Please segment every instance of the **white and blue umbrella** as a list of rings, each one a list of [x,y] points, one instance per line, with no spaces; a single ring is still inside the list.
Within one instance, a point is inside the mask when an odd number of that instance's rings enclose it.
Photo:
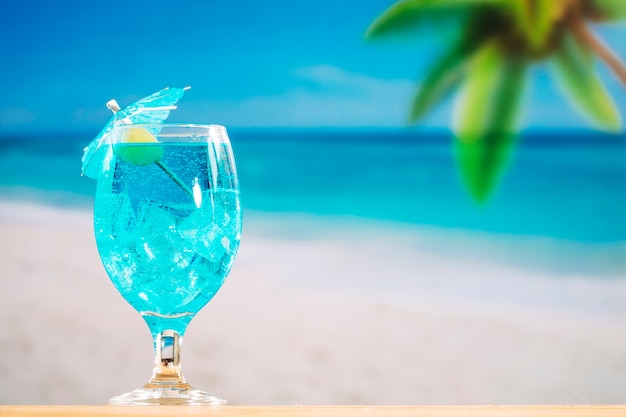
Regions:
[[[108,101],[107,107],[114,112],[114,115],[95,138],[86,146],[82,159],[82,174],[94,179],[98,179],[102,171],[105,160],[111,157],[109,135],[114,127],[121,124],[144,124],[148,123],[155,124],[162,123],[169,115],[170,111],[176,109],[176,104],[189,87],[181,88],[171,88],[167,87],[151,95],[141,99],[125,108],[121,109],[115,100]]]

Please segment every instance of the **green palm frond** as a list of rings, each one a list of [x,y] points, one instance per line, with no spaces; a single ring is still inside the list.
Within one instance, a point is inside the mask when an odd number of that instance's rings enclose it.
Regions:
[[[560,0],[541,0],[537,1],[517,0],[511,0],[509,6],[519,31],[525,38],[531,50],[541,50],[547,44],[552,33],[555,21],[562,17],[564,5],[563,7],[564,2]]]
[[[438,61],[430,70],[422,81],[412,103],[409,118],[410,123],[415,123],[432,109],[436,105],[451,94],[459,87],[466,73],[467,63],[473,49],[464,45],[460,45],[453,48]]]
[[[465,31],[462,36],[430,69],[422,80],[412,103],[409,117],[409,121],[414,124],[443,99],[454,93],[462,83],[467,72],[468,63],[473,54],[483,45],[492,39],[494,26],[489,24],[493,18],[492,13],[486,13],[474,10],[468,17]]]
[[[592,51],[582,44],[571,34],[565,34],[560,47],[554,55],[554,67],[557,72],[560,84],[576,106],[595,123],[608,130],[615,131],[619,130],[621,126],[620,116],[614,103],[601,80],[598,76],[594,64],[595,59]]]
[[[610,95],[596,72],[595,63],[602,60],[626,87],[626,65],[592,32],[587,22],[626,19],[626,0],[399,0],[377,18],[367,30],[366,37],[373,38],[400,32],[405,29],[418,27],[431,19],[462,17],[458,26],[459,40],[431,67],[422,80],[411,104],[410,121],[415,123],[446,97],[456,93],[455,148],[462,179],[476,201],[485,201],[496,186],[509,160],[515,144],[527,70],[530,65],[551,58],[560,84],[576,106],[598,126],[606,130],[615,131],[621,128],[620,115]]]
[[[626,19],[626,0],[594,0],[593,5],[594,9],[606,20],[617,20]]]
[[[459,15],[465,12],[472,7],[482,5],[499,5],[506,4],[509,0],[400,0],[394,4],[377,18],[366,31],[366,38],[373,38],[403,31],[418,25],[426,18],[430,19],[445,16]]]
[[[517,128],[527,68],[519,58],[503,55],[498,45],[493,42],[486,45],[473,57],[464,86],[457,101],[455,131],[457,137],[456,150],[461,176],[473,197],[480,202],[485,201],[496,185],[501,173],[508,163],[511,151],[517,136]]]

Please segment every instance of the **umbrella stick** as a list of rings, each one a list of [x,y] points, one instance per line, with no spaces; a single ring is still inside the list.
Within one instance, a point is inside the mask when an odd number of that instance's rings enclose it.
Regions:
[[[175,182],[191,197],[194,198],[193,192],[191,188],[190,188],[184,183],[166,166],[160,161],[155,161],[156,165],[160,168]]]

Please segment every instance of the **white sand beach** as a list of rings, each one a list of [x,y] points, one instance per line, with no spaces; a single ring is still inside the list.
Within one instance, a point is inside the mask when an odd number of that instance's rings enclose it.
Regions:
[[[597,249],[597,256],[572,243],[570,272],[536,260],[553,249],[552,243],[536,239],[487,243],[478,235],[459,238],[432,230],[347,219],[246,213],[241,249],[233,269],[222,290],[192,322],[186,334],[182,353],[184,373],[191,383],[237,404],[596,404],[626,403],[626,272],[620,274],[619,248]],[[151,373],[152,351],[149,331],[141,318],[117,293],[101,266],[93,236],[90,210],[51,207],[16,201],[1,201],[0,206],[0,273],[3,285],[0,298],[0,404],[104,404],[112,396],[141,386]],[[592,261],[615,263],[607,276],[598,276]],[[518,244],[521,256],[514,262],[500,248]],[[584,263],[575,253],[588,253]]]

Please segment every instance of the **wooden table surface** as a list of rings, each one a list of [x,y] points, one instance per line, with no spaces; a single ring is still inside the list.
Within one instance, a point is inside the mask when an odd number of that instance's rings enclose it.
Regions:
[[[397,417],[420,416],[449,417],[471,416],[500,417],[508,416],[523,417],[555,416],[574,417],[587,417],[626,416],[626,406],[618,405],[594,406],[568,406],[564,405],[552,406],[386,406],[209,406],[100,406],[54,406],[0,405],[0,416],[32,417],[37,416],[166,416],[269,417],[357,417]]]

